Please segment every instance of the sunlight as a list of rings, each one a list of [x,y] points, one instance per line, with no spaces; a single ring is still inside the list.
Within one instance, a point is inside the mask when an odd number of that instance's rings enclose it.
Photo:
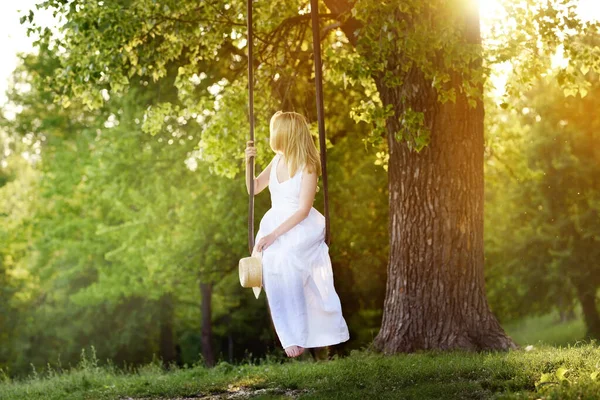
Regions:
[[[484,19],[489,18],[495,15],[502,10],[501,1],[503,0],[479,0],[480,16]]]
[[[484,41],[489,38],[493,27],[497,29],[502,29],[502,25],[507,23],[506,20],[503,4],[518,3],[526,7],[526,1],[522,0],[479,0],[481,24],[481,33]],[[492,85],[490,94],[500,102],[502,96],[505,92],[505,85],[512,67],[510,62],[506,62],[493,65],[490,81]],[[580,0],[577,4],[577,12],[582,21],[600,21],[600,0]],[[551,59],[552,64],[552,68],[562,68],[567,67],[569,60],[563,57],[563,47],[561,44]]]
[[[480,14],[482,21],[482,27],[485,31],[485,22],[488,20],[497,18],[499,14],[503,13],[503,9],[502,4],[510,0],[506,0],[479,0]],[[585,21],[600,20],[600,1],[596,0],[579,0],[577,10],[580,18]],[[521,0],[520,3],[525,6],[525,1]],[[519,0],[511,0],[509,1],[515,3]]]
[[[580,0],[578,7],[578,13],[581,19],[585,21],[600,20],[600,2],[597,0]]]

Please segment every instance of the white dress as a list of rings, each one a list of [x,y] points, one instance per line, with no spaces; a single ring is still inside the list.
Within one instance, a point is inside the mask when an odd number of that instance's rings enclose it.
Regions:
[[[266,293],[275,329],[283,348],[295,345],[306,348],[323,347],[349,340],[349,332],[342,314],[340,301],[334,287],[332,268],[328,245],[324,242],[325,228],[325,217],[312,206],[309,215],[294,227],[280,236],[269,246],[263,250],[262,258],[263,268],[263,286]],[[271,207],[262,218],[255,242],[269,234],[288,218],[298,209],[303,167],[292,177],[280,183],[277,179],[277,164],[281,157],[279,153],[273,158],[268,186],[271,194]]]

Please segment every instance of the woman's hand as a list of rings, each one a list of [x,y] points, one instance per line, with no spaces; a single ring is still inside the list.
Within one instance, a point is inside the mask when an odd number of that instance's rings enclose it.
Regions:
[[[247,141],[247,146],[245,150],[245,156],[247,165],[249,162],[250,164],[250,157],[254,157],[255,160],[256,158],[256,153],[257,153],[256,149],[253,145],[253,141],[252,140],[248,140],[250,141]]]
[[[277,236],[272,233],[261,238],[256,245],[256,249],[260,252],[269,247],[277,238]]]

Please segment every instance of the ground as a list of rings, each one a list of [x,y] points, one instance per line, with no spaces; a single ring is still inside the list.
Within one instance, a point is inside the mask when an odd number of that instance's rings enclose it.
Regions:
[[[0,372],[0,400],[27,400],[112,399],[118,400],[251,399],[416,399],[600,399],[600,346],[594,342],[588,343],[579,340],[586,330],[580,318],[558,324],[558,315],[554,313],[545,316],[528,318],[505,325],[507,331],[522,347],[518,350],[498,353],[430,352],[384,356],[366,351],[354,351],[350,356],[329,361],[313,362],[307,351],[301,360],[270,357],[258,363],[244,363],[236,366],[222,361],[212,370],[199,365],[166,371],[156,362],[126,373],[117,368],[100,365],[93,355],[83,355],[79,365],[70,371],[50,371],[34,373],[22,381],[11,381]]]
[[[212,369],[197,366],[192,368],[164,371],[155,363],[139,369],[136,373],[124,373],[112,368],[102,367],[87,359],[73,371],[52,374],[46,377],[33,377],[21,382],[6,382],[0,385],[0,399],[120,399],[124,400],[159,399],[281,399],[288,398],[311,399],[571,399],[600,399],[600,347],[594,343],[582,343],[572,347],[533,346],[505,353],[430,352],[392,356],[384,356],[366,351],[355,351],[348,357],[322,362],[301,361],[267,362],[256,364],[233,365],[223,362]]]

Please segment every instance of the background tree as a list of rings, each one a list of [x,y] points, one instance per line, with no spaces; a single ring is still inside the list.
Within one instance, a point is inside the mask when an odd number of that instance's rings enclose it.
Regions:
[[[71,96],[63,108],[53,102],[56,88],[44,78],[60,74],[60,56],[56,49],[41,42],[38,55],[24,55],[8,97],[18,111],[14,118],[2,119],[2,128],[14,135],[36,158],[27,163],[16,155],[7,161],[11,169],[4,169],[11,184],[0,187],[0,196],[7,199],[1,215],[11,221],[27,220],[29,230],[23,228],[24,222],[3,224],[2,262],[11,266],[1,289],[16,294],[5,315],[15,329],[1,338],[2,364],[14,375],[24,374],[33,366],[39,370],[51,363],[55,369],[77,363],[82,350],[94,346],[98,360],[112,359],[117,365],[147,363],[155,354],[166,362],[195,363],[201,359],[208,365],[223,359],[231,361],[263,356],[278,346],[270,325],[264,297],[259,301],[239,287],[236,266],[244,251],[246,215],[244,181],[215,175],[213,153],[198,144],[200,133],[222,135],[223,126],[231,133],[244,128],[235,111],[243,108],[245,92],[221,89],[221,69],[229,69],[208,60],[205,71],[185,79],[176,78],[179,68],[177,60],[168,65],[168,74],[155,81],[140,76],[118,93],[98,88],[103,105],[89,110],[78,96]],[[332,256],[353,339],[347,350],[370,342],[380,323],[385,279],[386,239],[385,177],[372,162],[372,156],[359,142],[369,129],[368,124],[357,125],[337,104],[364,99],[361,84],[343,91],[344,75],[337,75],[328,90],[328,122],[330,145],[332,205],[337,209],[332,221],[339,243],[350,243],[332,249]],[[289,83],[273,87],[273,97],[289,104],[315,104],[306,60],[297,67],[306,70],[306,91],[292,91],[288,74],[281,77]],[[195,100],[233,112],[214,114],[208,110],[183,116],[187,103]],[[270,199],[264,195],[258,198],[256,214],[263,215]],[[17,281],[11,274],[17,267],[25,275]],[[268,132],[262,127],[262,146],[268,141]],[[266,150],[260,155],[265,166],[269,159]],[[196,93],[215,95],[210,102]],[[320,192],[314,206],[321,207]]]
[[[598,278],[598,212],[600,192],[595,177],[599,172],[597,140],[598,122],[593,111],[598,108],[599,81],[597,73],[583,69],[587,84],[585,94],[579,93],[566,97],[560,83],[560,70],[539,79],[519,102],[509,109],[498,108],[494,116],[496,123],[490,135],[489,146],[491,153],[488,164],[488,175],[493,182],[488,193],[492,202],[502,203],[503,207],[489,207],[488,253],[492,276],[490,280],[493,296],[492,304],[497,304],[505,318],[514,318],[529,313],[543,313],[558,307],[569,310],[575,300],[581,304],[588,337],[600,338],[597,302]],[[499,296],[512,298],[511,302],[502,301]]]
[[[513,345],[489,310],[485,295],[483,272],[483,83],[485,75],[476,1],[426,2],[407,0],[386,3],[325,1],[331,13],[323,13],[322,21],[337,20],[332,24],[325,24],[324,34],[340,30],[346,35],[324,35],[326,54],[325,63],[343,67],[331,75],[345,74],[368,91],[375,86],[377,94],[350,107],[357,119],[375,123],[369,140],[383,148],[382,134],[387,139],[389,184],[390,252],[386,298],[382,328],[375,346],[386,352],[409,351],[425,348],[507,349]],[[228,71],[242,71],[245,40],[243,33],[244,6],[243,2],[161,2],[140,1],[99,5],[93,2],[67,5],[51,0],[42,4],[67,17],[57,42],[68,50],[61,59],[62,68],[53,82],[65,103],[73,92],[86,104],[96,108],[102,102],[96,87],[109,85],[112,93],[119,93],[135,75],[157,80],[166,75],[168,62],[178,59],[179,104],[165,103],[148,114],[150,132],[164,129],[163,120],[172,114],[189,119],[191,115],[205,115],[199,147],[214,172],[231,177],[240,171],[241,150],[238,143],[243,143],[245,91],[244,77]],[[305,36],[308,16],[305,4],[285,1],[256,4],[258,55],[257,81],[259,90],[277,87],[283,82],[294,82],[295,93],[302,93],[307,80],[297,79],[307,64],[309,46]],[[532,1],[525,7],[511,8],[526,31],[541,39],[527,48],[535,50],[518,65],[535,66],[539,51],[550,52],[562,42],[568,55],[584,53],[560,33],[567,28],[583,31],[597,27],[578,23],[571,3],[548,1],[543,7]],[[226,67],[215,74],[229,72],[207,94],[186,90],[187,81],[203,74],[198,60]],[[518,53],[511,35],[487,61],[503,61]],[[258,120],[266,120],[273,103],[266,97],[258,103]],[[307,102],[296,101],[296,110],[309,110]],[[589,63],[591,51],[577,59]],[[39,30],[46,41],[51,33]],[[525,82],[532,77],[522,74]]]

